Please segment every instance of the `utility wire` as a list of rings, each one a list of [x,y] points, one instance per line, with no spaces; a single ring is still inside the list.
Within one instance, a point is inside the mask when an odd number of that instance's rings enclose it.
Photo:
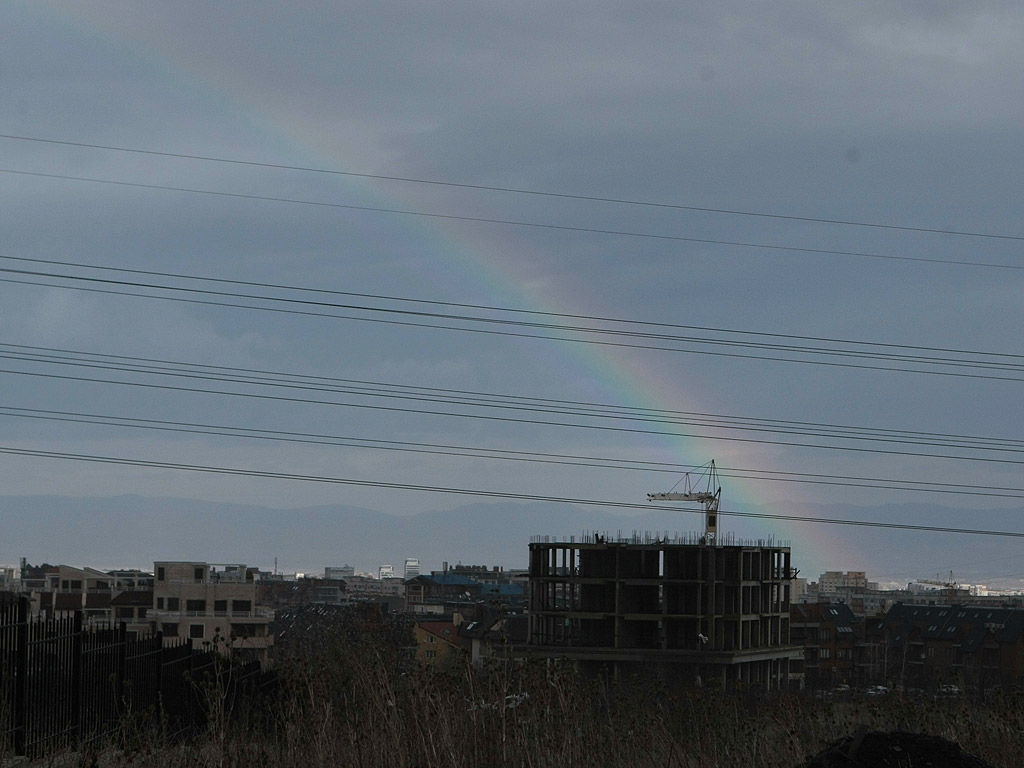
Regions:
[[[1016,265],[955,260],[797,247],[662,234],[624,230],[616,230],[526,221],[450,214],[360,205],[201,189],[197,188],[124,181],[0,168],[0,173],[58,180],[75,181],[133,188],[178,192],[228,198],[319,207],[324,208],[491,224],[587,234],[593,234],[668,241],[731,246],[802,253],[811,253],[901,261],[921,262],[1000,269],[1024,269],[1024,265]],[[1016,240],[1023,238],[1016,236],[984,235],[978,232],[977,236]]]
[[[25,262],[100,271],[168,278],[205,283],[213,283],[270,289],[292,292],[349,297],[393,302],[477,310],[500,313],[574,320],[594,321],[619,325],[678,330],[721,333],[771,339],[822,342],[923,352],[950,353],[1013,358],[1024,361],[1024,354],[970,350],[958,348],[926,346],[815,336],[776,333],[625,318],[545,311],[522,308],[444,301],[414,297],[388,295],[224,278],[181,273],[177,273],[27,257],[0,255],[0,260]],[[347,306],[339,304],[327,304],[327,306]],[[55,275],[71,278],[75,275]]]
[[[634,434],[651,434],[672,437],[684,437],[753,444],[776,445],[883,455],[935,458],[1012,465],[1024,465],[1024,461],[986,456],[970,456],[936,453],[929,453],[838,445],[828,445],[768,439],[665,431],[599,424],[592,424],[485,414],[361,403],[221,390],[186,386],[23,371],[11,369],[0,369],[0,373],[36,377],[55,380],[111,384],[156,390],[208,394],[256,399],[262,401],[285,402],[351,408],[412,414],[474,419],[500,423],[541,425],[547,427],[562,427]]]
[[[610,404],[448,388],[415,386],[388,382],[316,376],[225,366],[211,366],[192,363],[0,343],[0,359],[94,368],[123,372],[194,378],[222,382],[284,387],[307,390],[486,408],[655,423],[737,430],[943,447],[974,448],[978,450],[1024,452],[1023,440],[845,425],[663,409],[648,409]]]
[[[305,166],[298,166],[195,154],[180,153],[6,134],[0,134],[0,138],[14,140],[179,159],[184,159],[252,167],[303,172],[446,187],[615,204],[782,220],[924,233],[1010,240],[1024,240],[1024,236],[899,225],[851,220],[825,218],[687,205],[655,201],[595,196],[531,189],[455,182],[440,180],[367,173]]]
[[[498,449],[482,447],[424,443],[241,427],[39,409],[22,408],[0,405],[0,416],[34,419],[64,423],[90,424],[165,432],[221,436],[258,440],[449,456],[652,473],[678,474],[700,469],[696,466],[592,456]],[[812,484],[819,485],[1004,498],[1024,498],[1024,488],[873,478],[726,467],[717,468],[720,478]]]
[[[32,280],[0,278],[0,282],[75,290],[93,293],[162,300],[208,306],[226,307],[341,320],[350,320],[405,327],[415,327],[518,338],[531,338],[551,341],[743,359],[805,364],[833,367],[946,376],[984,380],[1024,381],[1022,377],[925,368],[910,368],[893,365],[873,365],[819,359],[727,352],[706,349],[579,337],[450,325],[444,323],[389,319],[269,306],[160,295],[138,291],[91,288]],[[510,320],[453,316],[451,321],[504,326],[529,327],[560,332],[631,338],[666,339],[670,342],[757,349],[818,356],[878,360],[882,362],[906,362],[921,365],[1024,373],[1023,364],[932,358],[868,352],[857,350],[815,348],[696,337],[674,337],[664,334],[649,334],[609,329],[550,325]],[[147,287],[174,292],[227,295],[236,298],[295,304],[327,305],[324,303],[274,297],[254,296],[172,286],[151,286],[136,284],[131,287]],[[444,316],[433,313],[366,306],[352,306],[354,311],[383,313],[387,315]],[[58,276],[57,279],[126,284],[126,282],[74,276]]]
[[[623,420],[635,422],[708,427],[717,429],[807,436],[939,447],[955,447],[979,450],[1017,453],[1024,452],[1024,441],[1001,439],[994,441],[975,436],[922,437],[923,433],[913,436],[863,427],[833,427],[824,429],[807,422],[771,423],[766,420],[745,421],[735,417],[718,417],[708,414],[668,416],[589,407],[577,401],[536,401],[520,396],[507,397],[496,393],[476,393],[468,397],[465,390],[425,389],[382,382],[364,382],[353,386],[351,381],[338,380],[333,384],[320,380],[312,381],[295,378],[227,375],[220,370],[208,370],[192,364],[135,365],[131,362],[104,360],[100,357],[89,358],[64,355],[11,354],[0,351],[0,359],[79,367],[238,384],[275,387],[308,391],[335,393],[509,411],[578,416],[602,420]]]
[[[81,362],[117,363],[126,365],[123,369],[149,373],[177,373],[185,371],[244,376],[236,380],[246,382],[307,384],[328,387],[343,387],[347,393],[352,386],[371,393],[382,390],[414,394],[451,395],[469,398],[476,404],[516,404],[559,407],[577,413],[595,412],[603,415],[642,416],[663,417],[667,419],[698,419],[719,420],[723,426],[765,425],[800,428],[817,428],[852,433],[901,437],[946,438],[958,441],[1013,447],[1024,447],[1024,440],[983,436],[895,429],[819,422],[635,406],[611,403],[538,397],[511,393],[422,386],[369,380],[326,376],[262,369],[195,363],[191,362],[0,342],[0,356],[7,355],[13,359],[48,362]],[[12,350],[23,355],[20,359],[5,351]]]
[[[545,502],[648,511],[704,512],[663,505],[647,505],[592,499],[438,486],[266,471],[96,455],[0,447],[0,454],[105,464],[258,478],[334,484],[415,492],[471,496],[482,498],[497,498],[521,501]],[[720,509],[718,513],[737,517],[902,530],[1016,538],[1024,538],[1024,532],[911,524],[764,513],[744,512]]]

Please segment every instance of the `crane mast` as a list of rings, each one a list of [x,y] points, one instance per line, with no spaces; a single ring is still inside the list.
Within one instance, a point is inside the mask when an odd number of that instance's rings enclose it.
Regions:
[[[718,515],[721,493],[714,459],[707,466],[707,484],[705,490],[698,490],[691,480],[690,473],[686,473],[683,479],[684,487],[683,491],[673,491],[661,493],[647,493],[648,501],[691,501],[703,503],[705,523],[704,536],[705,542],[710,545],[714,545],[717,540],[718,526]]]

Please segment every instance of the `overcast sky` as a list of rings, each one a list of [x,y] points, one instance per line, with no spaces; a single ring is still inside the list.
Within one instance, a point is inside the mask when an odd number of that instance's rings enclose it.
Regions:
[[[935,503],[964,509],[963,527],[988,528],[983,509],[1021,507],[1021,490],[990,496],[895,491],[894,481],[951,484],[945,490],[1021,489],[1023,343],[1021,72],[1024,11],[1018,3],[774,3],[556,3],[62,2],[6,2],[0,20],[0,269],[0,286],[0,344],[1,393],[0,446],[0,486],[4,495],[166,496],[290,507],[340,503],[403,514],[449,507],[478,499],[420,491],[177,471],[22,455],[37,451],[390,483],[645,504],[645,493],[673,488],[685,467],[716,459],[722,470],[723,508],[828,514],[827,504]],[[814,567],[857,568],[863,552],[841,562],[843,527],[731,519],[722,526],[742,536],[778,535],[810,548]],[[700,338],[689,342],[401,314],[397,310]],[[863,488],[750,479],[753,470],[873,479]],[[920,547],[934,547],[936,570],[957,565],[957,537],[921,533]],[[162,362],[163,374],[97,368],[95,354]],[[241,382],[239,368],[305,377],[301,388]],[[666,422],[664,411],[745,418],[734,427]],[[646,326],[430,304],[426,301],[667,324]],[[257,429],[290,434],[291,442],[168,430]],[[554,400],[631,409],[642,421],[579,413]],[[326,391],[330,378],[374,382],[376,395]],[[453,391],[498,395],[487,408],[449,401]],[[414,399],[381,396],[378,385],[429,388]],[[255,283],[249,286],[128,273],[126,269]],[[183,364],[223,367],[201,379],[183,376]],[[844,356],[811,356],[805,347],[834,346],[843,339]],[[893,359],[898,354],[956,359],[954,366]],[[419,451],[511,451],[489,459]],[[0,562],[17,559],[16,543],[2,542]],[[48,143],[54,141],[142,150],[151,154]],[[266,288],[269,284],[385,298]],[[625,461],[664,471],[608,468]],[[553,454],[605,467],[568,466]],[[248,161],[234,164],[151,153]],[[260,305],[261,311],[196,301]],[[242,298],[168,288],[248,294]]]

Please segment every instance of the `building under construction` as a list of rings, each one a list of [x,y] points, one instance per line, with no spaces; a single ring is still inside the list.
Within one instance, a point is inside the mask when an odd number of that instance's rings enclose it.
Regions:
[[[741,542],[727,536],[711,538],[697,534],[671,538],[636,532],[628,537],[586,534],[578,540],[554,541],[535,536],[530,545],[529,644],[531,653],[549,657],[568,657],[578,662],[585,674],[656,675],[667,682],[715,685],[750,685],[772,690],[787,685],[790,661],[803,658],[801,649],[790,646],[790,581],[793,577],[790,548],[770,541]]]

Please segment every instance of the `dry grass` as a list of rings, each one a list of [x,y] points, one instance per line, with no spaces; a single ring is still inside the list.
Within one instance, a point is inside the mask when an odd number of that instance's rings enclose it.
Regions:
[[[672,695],[643,684],[601,686],[582,682],[568,668],[537,663],[480,677],[465,669],[440,673],[406,667],[395,655],[348,644],[282,668],[288,691],[266,714],[235,719],[229,727],[220,717],[206,736],[173,747],[152,734],[135,733],[104,755],[82,756],[81,764],[146,766],[169,768],[203,766],[418,768],[429,766],[509,766],[567,768],[574,766],[766,768],[797,766],[827,743],[860,729],[924,732],[960,742],[964,749],[1001,766],[1020,765],[1024,747],[1024,699],[1012,696],[984,706],[963,700],[917,701],[895,697],[879,700],[827,702],[794,695],[764,695],[692,691]]]
[[[207,731],[186,740],[169,736],[165,725],[140,716],[126,723],[118,739],[95,752],[55,756],[41,765],[152,768],[195,768],[233,766],[252,768],[315,768],[319,767],[398,768],[515,766],[525,768],[649,768],[789,768],[798,766],[828,743],[861,729],[928,733],[958,742],[964,749],[1004,768],[1024,764],[1024,695],[1010,695],[984,705],[963,699],[913,700],[897,696],[849,701],[821,700],[799,695],[716,692],[708,689],[671,692],[640,682],[605,684],[580,680],[569,665],[534,662],[498,665],[481,676],[464,667],[441,671],[419,668],[408,662],[406,628],[386,624],[350,631],[317,631],[301,636],[277,670],[284,685],[279,696],[243,712],[229,710],[215,684],[203,689],[210,714]],[[0,766],[11,755],[0,746]]]

